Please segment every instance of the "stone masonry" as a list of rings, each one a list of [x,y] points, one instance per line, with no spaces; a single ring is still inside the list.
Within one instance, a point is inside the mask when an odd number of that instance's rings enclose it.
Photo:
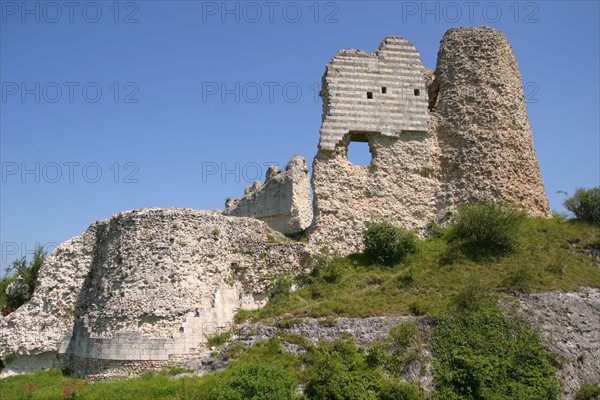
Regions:
[[[511,202],[523,208],[532,216],[551,217],[550,211],[533,145],[533,138],[528,119],[519,69],[511,47],[501,32],[491,28],[453,28],[442,39],[436,70],[434,74],[421,63],[419,54],[410,42],[398,37],[387,37],[374,54],[351,49],[340,51],[327,66],[323,79],[323,117],[318,152],[313,162],[314,220],[309,232],[312,251],[326,247],[340,254],[362,250],[361,235],[367,221],[376,219],[389,221],[425,236],[430,223],[445,223],[459,204],[476,199]],[[368,142],[372,158],[369,166],[355,166],[347,158],[347,146],[354,141]]]
[[[251,186],[247,187],[243,198],[237,199],[227,199],[224,214],[234,216],[254,217],[267,223],[270,228],[285,234],[296,234],[302,232],[311,224],[313,216],[310,192],[310,182],[306,160],[299,156],[293,156],[282,172],[275,166],[269,167],[263,186],[256,180]]]
[[[3,355],[14,354],[2,373],[6,375],[39,369],[57,363],[57,356],[79,375],[120,376],[143,369],[156,369],[205,352],[207,337],[230,328],[235,310],[260,308],[267,301],[269,288],[275,277],[283,273],[295,274],[303,271],[304,245],[290,242],[257,219],[224,216],[216,211],[201,211],[186,209],[146,209],[120,213],[109,219],[95,223],[83,234],[60,246],[45,262],[40,272],[40,277],[31,301],[0,321],[0,348]]]

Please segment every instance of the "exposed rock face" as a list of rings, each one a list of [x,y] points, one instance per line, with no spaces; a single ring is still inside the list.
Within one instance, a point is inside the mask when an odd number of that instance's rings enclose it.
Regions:
[[[308,349],[299,343],[286,343],[285,334],[289,333],[302,336],[313,345],[317,345],[324,341],[332,342],[352,336],[356,343],[367,348],[377,341],[385,340],[391,329],[396,326],[408,323],[416,323],[423,339],[411,344],[409,351],[414,351],[416,356],[403,368],[402,375],[403,381],[416,383],[423,387],[426,394],[432,394],[434,386],[429,338],[433,327],[432,320],[421,317],[407,316],[387,317],[352,318],[340,317],[333,320],[305,318],[287,328],[279,328],[273,325],[255,324],[245,324],[238,327],[236,334],[229,343],[222,348],[216,356],[200,358],[186,365],[190,369],[194,370],[196,375],[203,375],[221,370],[227,367],[231,360],[229,352],[233,347],[242,343],[250,347],[258,342],[283,334],[281,341],[284,350],[295,355],[305,353]]]
[[[293,156],[283,172],[276,167],[269,167],[263,186],[257,181],[246,189],[244,197],[239,199],[229,199],[226,203],[224,215],[252,217],[259,219],[265,222],[273,229],[285,234],[295,234],[304,230],[311,224],[313,216],[310,194],[310,183],[307,165],[305,159],[299,156]]]
[[[570,293],[558,292],[524,295],[518,296],[517,307],[522,318],[540,331],[548,349],[557,355],[559,381],[563,390],[563,399],[574,399],[577,391],[582,384],[600,385],[600,289],[587,289],[582,293]]]
[[[470,200],[483,198],[516,203],[533,216],[551,216],[533,146],[532,134],[528,119],[519,70],[512,49],[501,32],[490,28],[456,28],[448,31],[442,41],[434,80],[420,60],[420,56],[411,43],[398,37],[387,37],[373,54],[352,50],[340,51],[328,65],[323,78],[323,119],[318,152],[313,162],[314,220],[310,230],[311,248],[326,246],[342,254],[361,250],[361,234],[365,222],[375,218],[384,219],[423,235],[431,222],[443,223],[452,209]],[[373,161],[367,166],[354,166],[347,159],[347,146],[352,141],[368,141]]]
[[[230,327],[235,310],[256,308],[264,304],[274,276],[284,273],[300,273],[305,252],[302,244],[284,242],[285,238],[256,219],[227,217],[218,212],[183,209],[147,209],[120,213],[108,220],[97,222],[82,235],[60,246],[42,267],[40,280],[31,301],[2,321],[3,333],[0,339],[0,348],[16,355],[16,361],[7,365],[5,374],[19,372],[24,369],[22,355],[54,354],[59,353],[69,367],[81,375],[122,376],[134,372],[159,368],[204,352],[207,337]],[[41,320],[47,321],[43,333],[39,327]]]

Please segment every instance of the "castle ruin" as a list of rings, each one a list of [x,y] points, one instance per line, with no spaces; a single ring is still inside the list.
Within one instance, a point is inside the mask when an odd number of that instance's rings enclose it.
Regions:
[[[250,186],[242,199],[229,200],[224,213],[194,210],[150,209],[125,212],[91,225],[86,232],[60,245],[43,265],[31,300],[0,321],[0,353],[5,361],[3,375],[26,372],[62,363],[79,375],[120,376],[168,366],[207,353],[207,337],[232,323],[236,310],[261,307],[276,276],[284,273],[291,276],[306,272],[307,253],[326,247],[342,255],[361,250],[361,234],[368,220],[383,219],[425,235],[429,223],[444,223],[459,204],[481,198],[515,203],[533,216],[551,217],[534,149],[519,69],[513,51],[503,34],[492,28],[458,28],[449,30],[442,39],[435,72],[426,69],[412,43],[399,37],[387,37],[373,54],[357,50],[340,50],[327,66],[323,79],[323,120],[312,175],[313,200],[311,209],[309,178],[305,160],[294,156],[285,171],[270,169],[264,183]],[[368,166],[351,165],[346,155],[349,143],[367,141],[373,159]],[[307,230],[309,244],[289,241],[276,230],[291,235]]]
[[[361,235],[366,222],[375,219],[386,220],[425,236],[430,223],[445,223],[459,204],[479,199],[508,202],[523,208],[530,216],[551,217],[550,210],[535,153],[518,64],[512,49],[502,32],[491,28],[452,28],[442,38],[435,73],[423,65],[418,52],[408,40],[393,36],[385,38],[376,52],[370,53],[358,50],[340,50],[327,66],[322,82],[323,115],[317,154],[314,158],[312,180],[314,217],[308,232],[312,250],[325,247],[344,255],[361,249]],[[368,166],[353,165],[348,159],[348,146],[353,142],[367,142],[373,159]],[[236,215],[269,217],[264,213],[270,206],[256,201],[252,190],[249,201],[263,213],[238,211]],[[297,199],[306,199],[311,193],[304,186]]]

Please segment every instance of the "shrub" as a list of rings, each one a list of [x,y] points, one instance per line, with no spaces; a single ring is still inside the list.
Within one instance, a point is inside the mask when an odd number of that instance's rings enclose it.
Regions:
[[[434,376],[436,383],[435,399],[465,398],[474,399],[557,399],[560,391],[555,369],[549,361],[550,355],[542,346],[539,334],[524,324],[505,317],[498,306],[490,300],[480,307],[459,310],[451,308],[437,320],[433,333],[432,347],[434,360]]]
[[[587,385],[585,384],[580,387],[575,396],[575,400],[594,400],[600,398],[600,385]]]
[[[425,399],[423,392],[417,385],[398,382],[388,381],[382,385],[379,395],[378,400],[418,400]]]
[[[232,336],[232,332],[230,331],[224,331],[226,332],[219,333],[213,336],[208,337],[207,340],[207,346],[210,347],[217,347],[222,345],[226,343]]]
[[[33,293],[38,276],[39,270],[43,264],[47,254],[41,246],[38,246],[34,252],[32,261],[28,264],[25,257],[15,260],[8,269],[8,273],[13,273],[15,277],[4,279],[0,285],[2,292],[0,295],[0,302],[5,304],[0,304],[3,308],[7,307],[11,310],[15,310],[27,301]],[[12,281],[22,286],[17,290],[12,291],[12,293],[6,293],[6,289]]]
[[[269,292],[269,296],[272,300],[278,297],[285,297],[289,296],[292,290],[293,281],[291,277],[287,275],[279,275],[275,280]]]
[[[486,299],[486,296],[481,286],[477,283],[471,282],[458,292],[454,298],[453,303],[459,310],[476,309],[480,307]]]
[[[402,261],[410,254],[416,252],[418,239],[415,234],[402,228],[396,227],[388,222],[369,222],[367,227],[363,232],[363,241],[365,248],[365,254],[374,261],[380,263],[387,265],[391,265]]]
[[[208,389],[206,395],[201,397],[207,400],[257,400],[267,399],[280,400],[293,399],[295,395],[296,382],[287,369],[280,365],[276,364],[256,361],[256,362],[239,364],[235,365],[223,373],[216,375],[214,380]]]
[[[378,375],[375,370],[369,367],[366,362],[363,350],[355,345],[353,339],[343,340],[330,345],[325,344],[313,349],[308,359],[309,366],[308,375],[308,384],[305,393],[309,399],[340,399],[373,400],[377,399],[378,385]]]
[[[372,367],[381,369],[386,375],[390,375],[397,378],[402,378],[405,370],[412,368],[409,366],[420,360],[421,356],[420,334],[416,323],[405,323],[392,328],[385,339],[374,343],[369,350],[369,354],[366,358],[368,364]]]
[[[590,189],[578,188],[573,196],[567,199],[563,204],[565,208],[573,213],[577,219],[597,225],[600,225],[600,187],[595,187]]]
[[[524,212],[506,204],[495,203],[488,201],[480,201],[460,206],[453,225],[449,230],[447,238],[451,248],[457,248],[468,257],[475,260],[502,256],[515,251],[517,247],[519,229],[526,216]]]
[[[522,264],[510,270],[507,276],[503,281],[502,284],[506,289],[519,291],[521,292],[525,292],[530,289],[534,281],[534,276],[530,269],[527,265]]]

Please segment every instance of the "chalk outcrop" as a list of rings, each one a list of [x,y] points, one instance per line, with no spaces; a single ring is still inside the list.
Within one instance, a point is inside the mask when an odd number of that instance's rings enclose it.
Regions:
[[[262,185],[257,181],[247,188],[243,198],[227,199],[224,214],[234,216],[254,217],[267,223],[272,229],[285,234],[297,234],[305,230],[311,224],[313,216],[310,192],[310,183],[307,165],[305,159],[299,156],[293,156],[283,171],[274,166],[269,168],[266,175],[265,181]]]
[[[575,399],[575,394],[582,384],[593,385],[600,385],[600,329],[599,325],[600,307],[600,289],[587,288],[581,293],[551,292],[547,293],[520,295],[515,304],[520,316],[541,332],[542,338],[547,348],[556,355],[559,381],[562,387],[562,399]]]
[[[85,233],[60,246],[41,268],[39,281],[31,301],[1,321],[0,348],[14,360],[6,364],[4,374],[23,372],[56,362],[58,355],[62,363],[80,375],[121,376],[146,370],[154,370],[206,352],[206,338],[230,327],[237,309],[253,309],[264,305],[275,276],[285,273],[296,274],[302,271],[305,252],[302,244],[288,242],[283,235],[273,231],[264,223],[255,219],[222,216],[220,212],[183,209],[146,209],[120,213],[110,219],[93,224]]]

